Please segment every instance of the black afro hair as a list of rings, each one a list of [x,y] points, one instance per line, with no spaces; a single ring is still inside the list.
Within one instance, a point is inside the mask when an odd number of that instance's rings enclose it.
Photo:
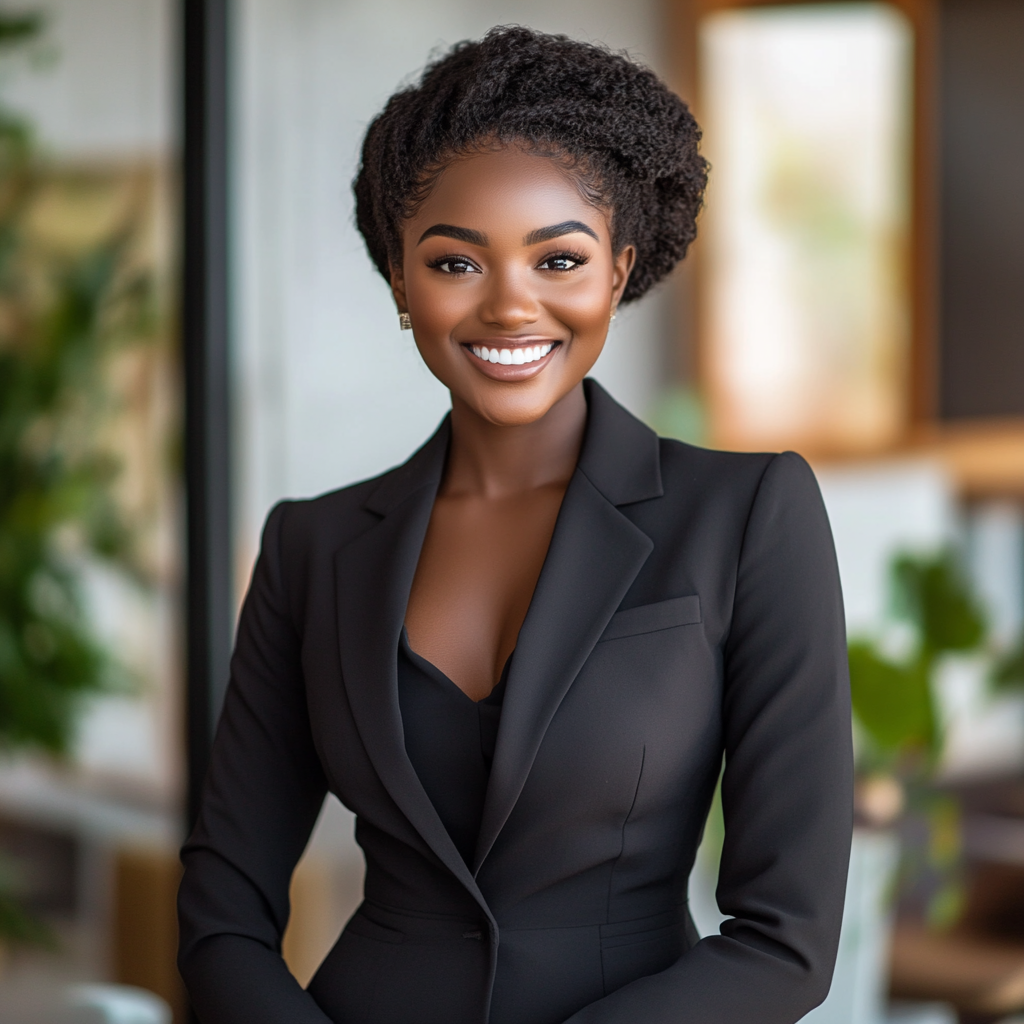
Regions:
[[[635,301],[672,270],[696,235],[696,221],[707,180],[707,163],[697,150],[701,131],[685,104],[647,68],[608,48],[514,26],[493,28],[482,40],[461,42],[426,67],[418,84],[394,94],[368,128],[354,185],[357,224],[377,269],[389,280],[389,265],[401,261],[401,226],[451,159],[484,144],[521,144],[566,160],[590,201],[611,209],[615,252],[630,243],[636,247],[637,261],[621,301]]]

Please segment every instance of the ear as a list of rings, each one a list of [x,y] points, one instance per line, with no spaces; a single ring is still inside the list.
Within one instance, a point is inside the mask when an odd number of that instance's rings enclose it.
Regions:
[[[612,308],[613,312],[618,306],[636,261],[636,248],[632,245],[626,245],[615,258],[613,270]]]
[[[408,308],[406,298],[404,274],[402,267],[389,264],[391,290],[399,313],[408,313]]]

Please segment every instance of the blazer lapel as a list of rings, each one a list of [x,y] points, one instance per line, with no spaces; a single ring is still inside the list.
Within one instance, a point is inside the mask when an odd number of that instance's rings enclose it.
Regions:
[[[410,591],[447,452],[449,432],[447,419],[432,439],[403,466],[387,477],[365,504],[383,517],[379,523],[339,550],[335,560],[339,639],[343,679],[355,722],[374,768],[396,804],[440,860],[485,904],[468,869],[439,818],[406,753],[397,686],[397,651]]]
[[[593,381],[587,381],[588,425],[580,462],[566,492],[543,568],[513,658],[473,868],[476,876],[518,799],[549,724],[564,697],[654,546],[652,540],[617,509],[616,505],[656,497],[662,494],[656,435],[611,400]]]
[[[541,575],[519,637],[512,665],[472,874],[456,849],[419,780],[405,750],[397,686],[397,647],[414,575],[446,459],[450,434],[449,420],[405,465],[386,475],[365,504],[381,521],[339,550],[335,558],[339,640],[344,683],[356,724],[376,773],[396,803],[433,852],[471,892],[490,919],[490,912],[474,878],[518,799],[552,717],[653,548],[653,542],[616,507],[662,495],[657,436],[618,405],[593,381],[585,381],[589,420],[579,463],[565,495]]]

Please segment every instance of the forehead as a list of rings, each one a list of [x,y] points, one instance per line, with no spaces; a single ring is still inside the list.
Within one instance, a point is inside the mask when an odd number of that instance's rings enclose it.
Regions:
[[[418,237],[417,231],[436,223],[452,224],[499,237],[507,232],[519,237],[537,228],[570,220],[578,220],[594,228],[603,241],[607,236],[607,214],[584,199],[570,173],[563,165],[549,157],[511,147],[472,153],[456,158],[442,172],[430,193],[406,224],[406,235]]]

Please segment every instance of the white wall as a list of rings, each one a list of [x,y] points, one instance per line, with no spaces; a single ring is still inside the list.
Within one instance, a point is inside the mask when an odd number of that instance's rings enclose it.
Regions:
[[[889,617],[889,575],[892,558],[903,551],[933,552],[955,541],[958,523],[953,483],[940,464],[927,460],[910,459],[858,464],[817,472],[817,476],[832,527],[840,571],[848,630],[851,636],[872,635],[883,628]]]
[[[13,108],[29,112],[41,143],[51,152],[61,156],[118,158],[166,152],[175,134],[174,21],[176,5],[169,0],[44,0],[20,2],[4,1],[0,8],[17,13],[40,11],[46,19],[46,39],[35,61],[23,60],[5,72],[2,84],[4,98]]]
[[[400,333],[388,289],[370,263],[354,224],[350,186],[364,129],[396,87],[422,67],[432,49],[482,34],[494,24],[514,22],[628,49],[657,69],[659,33],[657,0],[565,0],[558,4],[527,0],[238,0],[236,11],[237,138],[236,142],[236,315],[239,584],[244,587],[265,512],[279,497],[315,494],[375,474],[405,459],[430,433],[449,405],[447,393],[422,365],[410,335]],[[656,388],[668,314],[664,293],[620,313],[595,375],[635,413],[646,413]]]

